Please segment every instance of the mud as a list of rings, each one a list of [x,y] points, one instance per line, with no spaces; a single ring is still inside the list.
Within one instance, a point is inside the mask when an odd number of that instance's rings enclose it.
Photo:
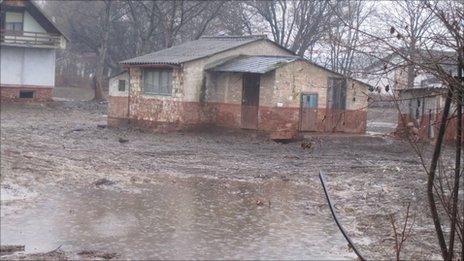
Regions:
[[[82,251],[100,251],[117,254],[122,258],[184,258],[311,259],[354,258],[332,220],[317,176],[320,170],[325,171],[329,189],[342,223],[366,257],[374,259],[394,257],[392,232],[387,216],[397,212],[399,219],[409,201],[416,219],[411,238],[404,248],[403,258],[429,259],[440,257],[424,194],[426,178],[418,159],[406,143],[380,135],[355,136],[351,135],[309,136],[306,141],[313,144],[310,149],[302,149],[301,142],[277,143],[260,134],[219,129],[200,132],[179,132],[164,134],[145,133],[134,129],[99,128],[105,124],[105,105],[88,102],[57,102],[45,105],[1,104],[2,244],[26,244],[26,252],[45,252],[60,246],[70,257],[81,258],[76,254]],[[430,145],[424,144],[424,149],[430,151]]]

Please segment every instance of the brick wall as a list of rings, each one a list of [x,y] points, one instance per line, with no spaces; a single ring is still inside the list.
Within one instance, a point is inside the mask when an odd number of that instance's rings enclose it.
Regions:
[[[52,101],[53,93],[53,88],[35,87],[29,87],[31,86],[23,87],[11,87],[1,86],[0,89],[0,97],[1,101],[34,101],[41,102]],[[20,91],[32,91],[34,92],[34,96],[32,99],[28,98],[19,98],[20,96]]]

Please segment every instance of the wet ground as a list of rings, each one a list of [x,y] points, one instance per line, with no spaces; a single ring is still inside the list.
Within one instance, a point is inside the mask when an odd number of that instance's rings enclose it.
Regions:
[[[284,144],[273,142],[261,134],[220,129],[203,132],[180,132],[165,134],[146,133],[131,129],[105,129],[105,105],[89,102],[57,102],[45,105],[1,104],[1,172],[2,176],[1,243],[26,245],[26,252],[47,252],[58,248],[72,258],[90,258],[81,251],[113,253],[122,258],[147,259],[161,258],[168,259],[191,258],[208,259],[224,258],[263,259],[337,259],[355,258],[332,220],[317,176],[320,169],[327,173],[328,186],[343,225],[368,258],[394,258],[392,231],[387,216],[394,213],[400,220],[407,203],[411,201],[413,214],[417,216],[411,239],[404,248],[403,257],[426,259],[438,257],[438,251],[425,200],[425,176],[418,159],[406,143],[382,135],[372,136],[333,135],[329,136],[311,136],[305,141],[312,144],[311,149],[302,149],[299,142]]]

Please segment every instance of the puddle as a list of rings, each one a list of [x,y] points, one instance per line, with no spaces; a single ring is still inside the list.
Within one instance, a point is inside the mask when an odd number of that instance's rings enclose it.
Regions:
[[[197,179],[178,179],[137,186],[134,191],[88,186],[70,190],[51,188],[39,195],[36,204],[19,213],[4,216],[1,220],[1,244],[24,244],[27,252],[45,252],[55,249],[61,245],[61,249],[74,254],[82,250],[98,250],[118,253],[120,259],[338,259],[355,258],[354,254],[349,252],[345,241],[333,222],[328,209],[315,199],[321,192],[302,185],[278,181],[267,181],[261,184],[229,180]]]

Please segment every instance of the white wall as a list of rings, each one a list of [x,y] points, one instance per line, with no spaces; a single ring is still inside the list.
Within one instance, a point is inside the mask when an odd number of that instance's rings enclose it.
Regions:
[[[129,92],[129,76],[128,72],[123,72],[125,73],[122,73],[109,79],[109,96],[120,96],[127,97]],[[126,81],[126,85],[125,90],[124,92],[119,91],[119,80],[124,80]]]
[[[35,32],[46,33],[46,30],[43,29],[28,12],[25,12],[24,15],[23,31],[28,32]]]
[[[0,49],[0,84],[23,85],[41,86],[48,87],[53,87],[55,83],[55,49],[28,48],[4,46],[2,45]]]

